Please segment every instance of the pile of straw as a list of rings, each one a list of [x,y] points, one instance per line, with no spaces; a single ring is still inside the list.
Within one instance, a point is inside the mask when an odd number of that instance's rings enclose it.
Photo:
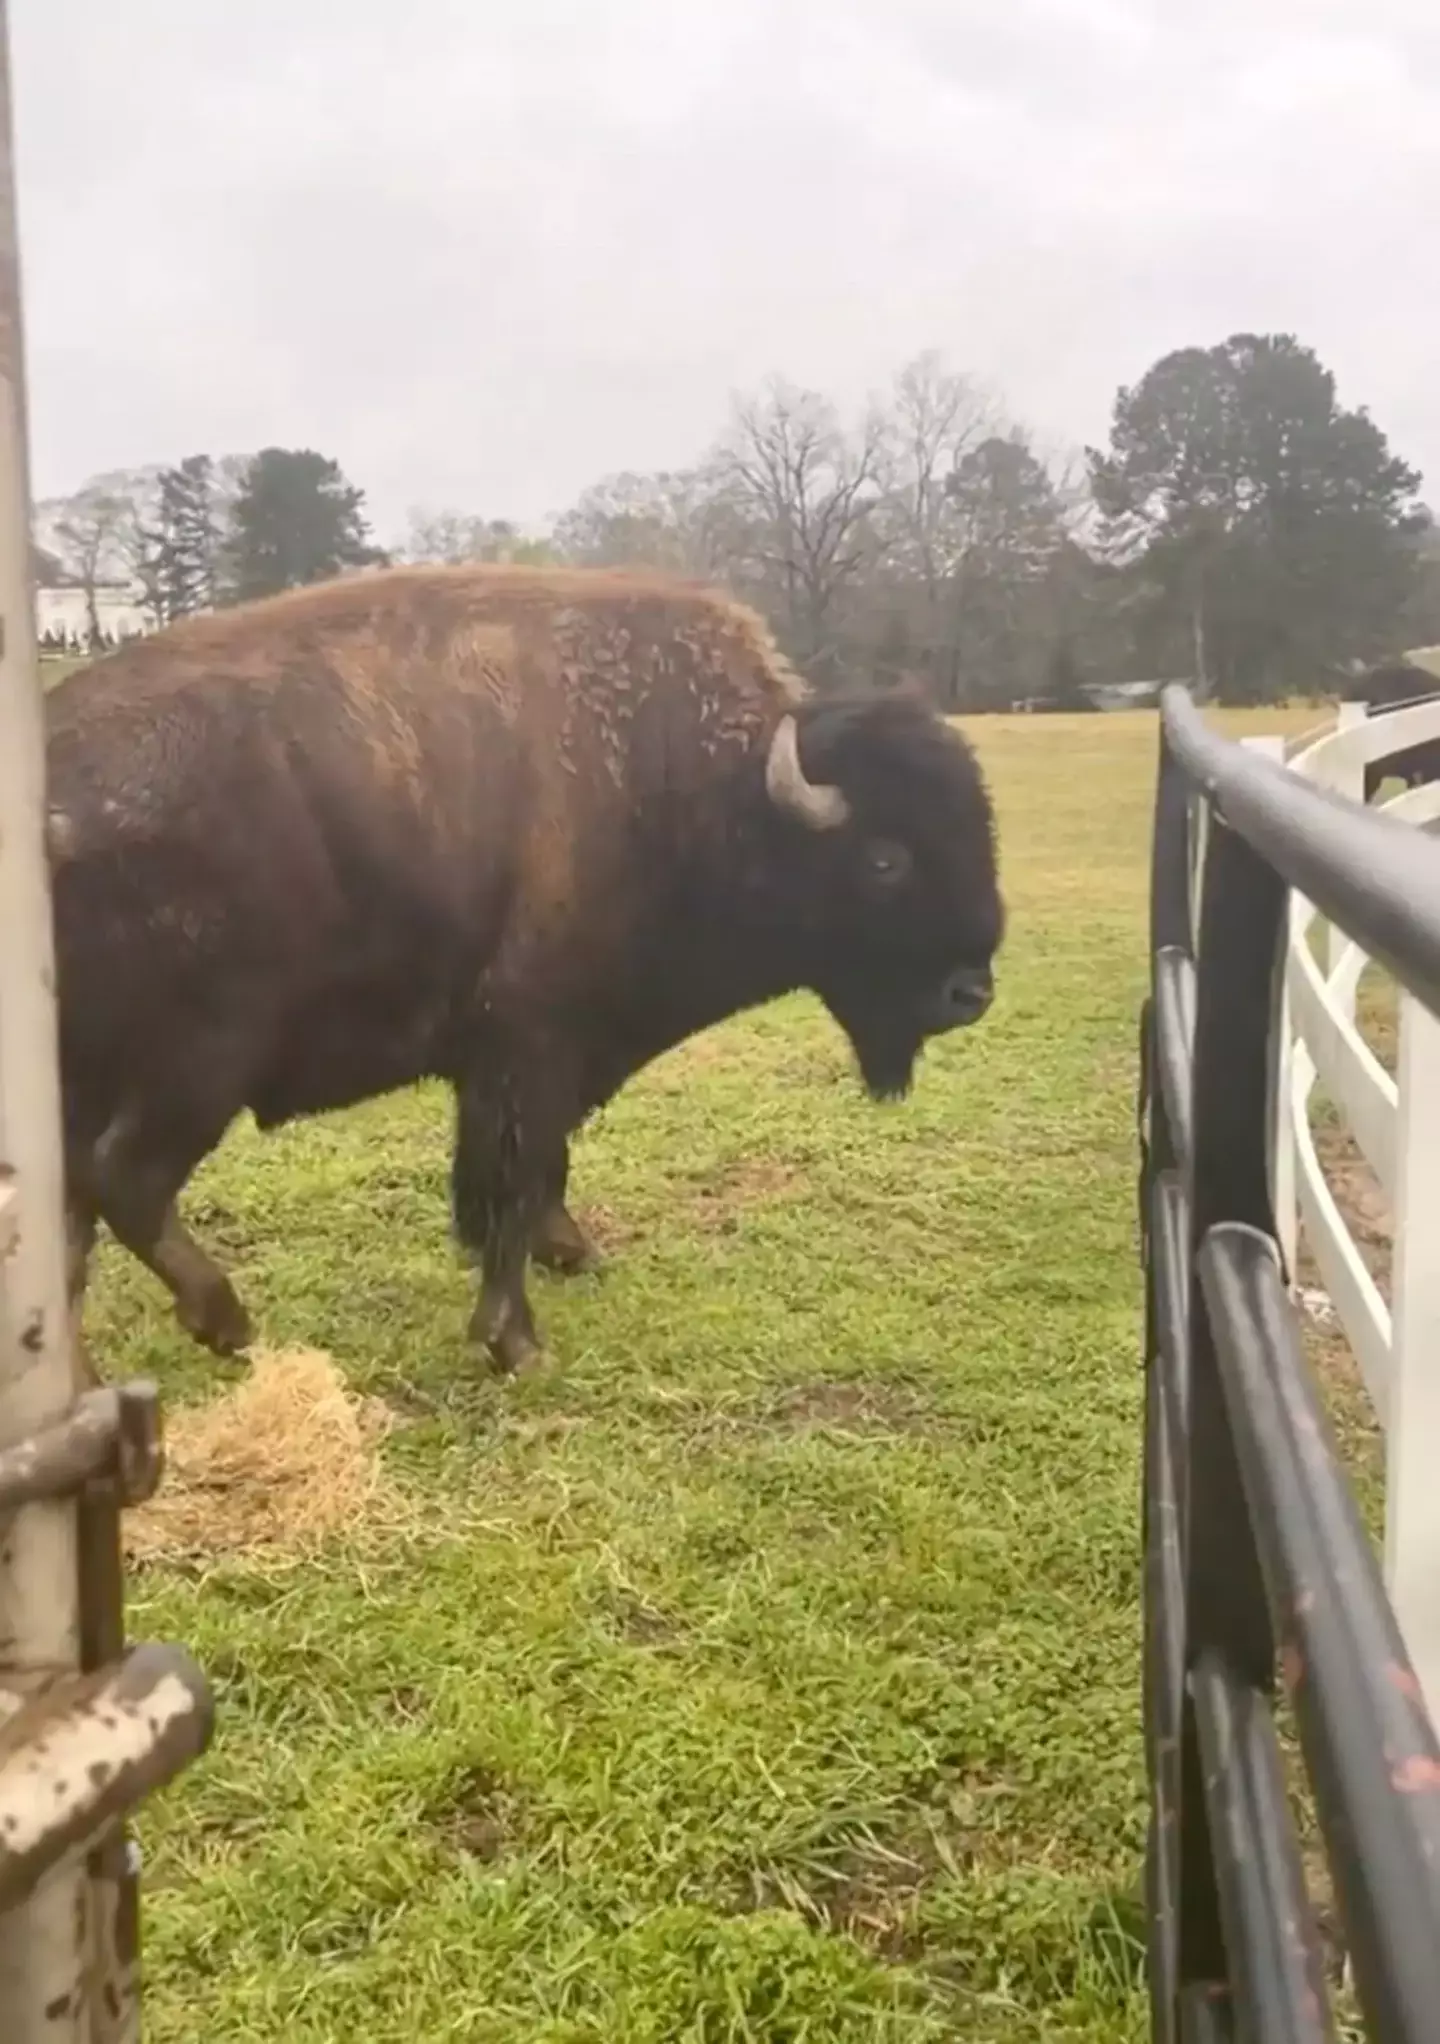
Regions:
[[[310,1553],[333,1532],[349,1532],[393,1508],[396,1500],[380,1463],[378,1445],[394,1420],[382,1402],[353,1396],[329,1355],[315,1349],[253,1352],[245,1380],[201,1407],[173,1409],[166,1417],[166,1470],[157,1496],[125,1517],[125,1546],[135,1560],[294,1556]]]

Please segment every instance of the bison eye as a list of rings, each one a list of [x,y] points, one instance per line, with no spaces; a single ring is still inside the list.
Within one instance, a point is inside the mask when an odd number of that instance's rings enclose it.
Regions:
[[[865,862],[867,874],[879,887],[890,888],[901,884],[911,872],[913,863],[911,855],[906,846],[893,841],[876,839],[870,842],[865,848]]]

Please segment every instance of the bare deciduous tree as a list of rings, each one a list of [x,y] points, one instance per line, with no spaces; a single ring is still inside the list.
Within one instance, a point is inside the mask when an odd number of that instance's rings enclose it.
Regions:
[[[903,367],[895,379],[885,430],[887,465],[886,522],[893,565],[913,575],[933,599],[955,565],[952,479],[968,454],[999,427],[999,407],[970,376],[947,369],[938,351],[927,351]]]
[[[645,474],[626,471],[600,478],[557,523],[552,537],[563,558],[584,566],[643,566],[684,576],[713,577],[723,573],[731,557],[723,506],[718,502],[713,478],[698,468]]]
[[[549,550],[544,542],[527,538],[512,521],[484,517],[448,509],[429,511],[413,508],[400,558],[415,563],[459,564],[469,562],[526,562],[547,557]]]
[[[962,521],[957,517],[956,478],[975,449],[999,428],[1000,409],[988,392],[973,377],[948,369],[942,356],[932,349],[906,363],[895,377],[885,421],[886,490],[882,516],[893,629],[902,633],[921,672],[942,700],[954,700],[959,663],[960,620],[967,594],[968,547]]]
[[[776,381],[758,398],[736,404],[731,427],[709,463],[718,506],[727,516],[729,541],[738,556],[739,579],[753,578],[757,597],[772,615],[789,649],[818,682],[833,678],[841,657],[836,628],[841,599],[875,558],[880,538],[874,522],[884,476],[884,424],[872,410],[853,431],[846,431],[833,404],[821,395]]]
[[[133,498],[94,484],[78,493],[55,520],[52,535],[63,566],[74,576],[85,597],[88,638],[93,649],[104,642],[98,614],[98,591],[105,583],[127,581],[132,573],[138,522]]]

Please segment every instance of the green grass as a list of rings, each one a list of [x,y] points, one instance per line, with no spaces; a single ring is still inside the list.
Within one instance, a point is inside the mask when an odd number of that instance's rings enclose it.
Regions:
[[[39,669],[42,688],[48,689],[85,664],[87,660],[82,656],[59,655],[47,653],[40,656]]]
[[[189,1211],[230,1259],[271,1343],[315,1343],[404,1419],[384,1452],[418,1517],[404,1537],[356,1531],[307,1563],[136,1571],[131,1629],[190,1643],[216,1683],[220,1724],[211,1754],[142,1816],[151,2044],[509,2039],[532,2044],[918,2044],[925,2038],[1131,2040],[1146,2035],[1136,1891],[1143,1837],[1139,1651],[1139,1296],[1135,1249],[1134,1030],[1145,973],[1145,842],[1155,741],[1153,717],[979,719],[973,727],[997,796],[1012,927],[993,1016],[929,1056],[912,1101],[883,1111],[863,1100],[836,1032],[809,1001],[790,1001],[687,1046],[632,1087],[577,1148],[575,1194],[613,1250],[602,1279],[534,1284],[554,1359],[529,1382],[488,1383],[462,1343],[470,1287],[446,1236],[446,1102],[426,1092],[265,1139],[242,1129],[192,1188]],[[209,1395],[224,1375],[175,1331],[150,1279],[107,1250],[92,1294],[91,1334],[108,1371],[157,1373],[172,1406]]]

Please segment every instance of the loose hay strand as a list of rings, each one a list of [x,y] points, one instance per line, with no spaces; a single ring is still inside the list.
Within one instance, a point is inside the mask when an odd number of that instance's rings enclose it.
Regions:
[[[400,1502],[382,1467],[378,1445],[394,1421],[384,1402],[353,1395],[328,1353],[305,1348],[254,1352],[246,1378],[203,1406],[175,1411],[166,1427],[166,1470],[157,1496],[125,1518],[126,1549],[135,1560],[261,1555],[272,1557],[310,1554],[327,1536],[394,1513]]]

